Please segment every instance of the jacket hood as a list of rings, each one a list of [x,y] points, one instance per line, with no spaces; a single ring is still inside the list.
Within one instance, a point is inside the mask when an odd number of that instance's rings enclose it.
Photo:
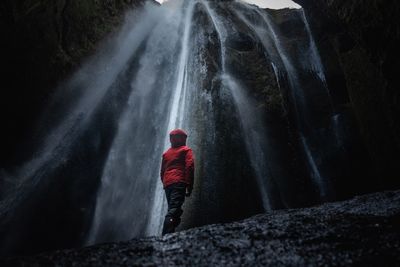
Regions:
[[[170,138],[171,146],[174,147],[178,147],[186,145],[186,141],[187,135],[185,131],[181,129],[175,129],[170,132]]]
[[[187,135],[185,131],[181,129],[175,129],[170,132],[170,136],[173,135],[182,135],[186,137],[187,137]]]

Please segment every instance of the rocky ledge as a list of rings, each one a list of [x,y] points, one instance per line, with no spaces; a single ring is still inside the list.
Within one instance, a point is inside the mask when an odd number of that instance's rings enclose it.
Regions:
[[[400,264],[400,191],[390,191],[361,196],[346,201],[331,203],[309,208],[274,211],[266,214],[261,214],[239,222],[206,226],[160,237],[136,239],[126,242],[110,243],[77,249],[70,249],[44,253],[39,255],[0,260],[0,266],[178,266],[236,266],[240,265],[295,266],[311,265],[346,266],[352,265],[363,266],[392,266]]]

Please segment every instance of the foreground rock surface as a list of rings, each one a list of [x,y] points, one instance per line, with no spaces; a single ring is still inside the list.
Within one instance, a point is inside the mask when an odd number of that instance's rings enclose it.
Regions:
[[[392,266],[400,264],[400,191],[378,193],[357,197],[351,200],[327,204],[311,208],[275,211],[267,214],[261,214],[239,222],[219,225],[211,225],[160,237],[137,239],[126,242],[111,243],[78,249],[72,249],[45,253],[35,256],[1,260],[0,266],[152,266],[156,265],[169,266],[208,266],[212,265],[231,266],[243,265],[250,266],[258,265],[281,266],[323,265],[336,266],[350,265],[365,266]]]

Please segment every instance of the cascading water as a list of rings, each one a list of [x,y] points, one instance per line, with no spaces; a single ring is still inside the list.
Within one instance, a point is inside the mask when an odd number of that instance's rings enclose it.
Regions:
[[[264,150],[267,146],[262,145],[267,138],[265,137],[266,133],[261,117],[256,115],[257,111],[253,108],[254,104],[249,97],[246,96],[238,82],[234,79],[227,69],[226,64],[226,41],[228,34],[228,27],[225,26],[222,18],[217,15],[216,11],[212,9],[208,3],[204,2],[207,11],[213,22],[214,26],[217,30],[220,42],[221,50],[222,72],[221,77],[223,88],[226,87],[234,102],[240,118],[243,135],[246,145],[246,149],[254,171],[256,175],[264,210],[269,210],[273,208],[271,204],[273,194],[271,190],[273,181],[271,169],[268,165],[272,163],[268,157],[268,150]],[[229,34],[233,33],[234,29],[230,29]]]
[[[307,19],[305,13],[303,9],[299,9],[300,15],[303,22],[305,26],[309,41],[309,46],[310,52],[306,54],[312,56],[309,58],[311,62],[309,62],[305,61],[306,65],[305,67],[310,67],[311,65],[312,70],[317,74],[320,79],[324,84],[326,87],[326,80],[324,68],[322,62],[313,36]],[[311,63],[312,64],[307,64],[307,63]]]
[[[140,68],[132,84],[133,91],[130,97],[127,109],[121,119],[119,129],[111,149],[104,171],[102,179],[102,185],[98,194],[95,216],[89,242],[91,243],[106,240],[122,240],[145,233],[149,235],[160,234],[165,206],[164,194],[159,179],[159,167],[162,153],[169,145],[168,132],[176,127],[182,127],[186,124],[184,114],[191,111],[185,109],[188,93],[187,63],[188,59],[191,18],[193,12],[194,2],[185,5],[183,1],[173,8],[165,10],[157,25],[151,32],[145,50],[141,56]],[[177,55],[179,60],[174,60]]]
[[[168,131],[177,128],[183,128],[184,124],[185,113],[187,113],[186,107],[188,86],[188,68],[189,40],[191,25],[194,3],[192,0],[188,5],[184,20],[183,22],[184,28],[181,46],[181,53],[179,57],[178,70],[178,76],[172,99],[171,108],[167,127]],[[165,206],[164,195],[161,184],[157,182],[153,206],[151,213],[151,217],[148,229],[148,234],[152,235],[161,233],[161,229],[164,211],[165,211]],[[169,141],[168,132],[165,133],[164,150],[166,150],[169,146]]]
[[[265,134],[265,130],[259,117],[256,111],[253,107],[256,106],[251,101],[244,93],[240,85],[232,77],[225,74],[223,81],[224,85],[230,89],[234,100],[237,107],[241,122],[247,149],[251,162],[251,164],[256,174],[264,209],[267,210],[272,210],[271,199],[271,180],[273,179],[272,174],[268,165],[271,164],[269,160],[266,156],[268,150],[263,150],[268,146],[263,146],[263,135]]]
[[[69,168],[74,169],[68,178],[82,172],[91,177],[88,187],[99,187],[93,199],[94,211],[87,214],[91,223],[88,227],[85,244],[128,239],[139,236],[160,234],[166,206],[164,194],[159,177],[161,155],[169,146],[168,132],[174,128],[184,128],[189,134],[189,144],[194,150],[196,161],[196,175],[193,196],[186,201],[182,224],[184,228],[242,218],[265,210],[300,205],[308,192],[314,192],[314,187],[305,192],[299,192],[298,185],[308,186],[301,175],[303,168],[308,170],[307,178],[312,177],[322,199],[332,197],[330,156],[339,154],[345,142],[340,123],[341,114],[335,114],[321,58],[303,10],[293,12],[304,25],[304,35],[308,37],[292,50],[280,28],[268,12],[239,1],[195,1],[171,0],[162,6],[146,5],[132,20],[128,19],[120,33],[102,53],[77,73],[60,91],[48,115],[54,107],[62,115],[32,160],[21,167],[15,175],[19,179],[14,191],[1,202],[0,211],[3,217],[25,202],[38,185],[44,184]],[[259,76],[270,76],[277,81],[272,82],[265,77],[252,89],[252,81],[259,78],[245,72],[243,58],[251,54],[255,61],[262,57],[262,61],[254,62]],[[266,111],[257,91],[274,91],[281,113]],[[79,161],[87,143],[90,151],[89,163]],[[289,137],[290,111],[294,119],[296,137]],[[292,161],[299,153],[303,157],[296,166]],[[100,162],[95,168],[91,165],[97,156]],[[52,118],[45,117],[42,124],[47,125]],[[288,90],[288,101],[284,102],[286,86]]]
[[[134,53],[136,52],[150,30],[156,22],[156,16],[149,14],[150,6],[146,6],[141,14],[137,19],[139,22],[132,28],[129,20],[114,41],[100,57],[94,58],[92,62],[83,67],[65,86],[68,90],[60,90],[54,100],[53,106],[57,106],[70,96],[79,95],[78,99],[63,111],[63,117],[57,125],[47,135],[42,143],[39,151],[37,151],[32,160],[19,167],[13,178],[15,184],[14,190],[10,190],[9,194],[1,204],[0,212],[5,213],[18,205],[23,198],[28,196],[30,192],[34,190],[37,184],[41,182],[42,178],[47,176],[66,161],[73,143],[80,137],[87,127],[96,109],[106,94],[108,93],[116,79]],[[93,80],[91,77],[97,77]]]
[[[328,178],[321,174],[320,168],[316,161],[323,161],[321,151],[333,148],[327,147],[323,144],[323,139],[332,137],[319,132],[313,108],[319,104],[311,102],[312,98],[308,96],[301,78],[300,77],[301,68],[297,67],[296,59],[292,58],[283,45],[280,37],[281,35],[269,16],[269,14],[251,6],[241,3],[241,13],[238,8],[233,11],[254,31],[270,55],[278,54],[280,59],[275,65],[283,67],[288,79],[291,90],[294,107],[300,132],[300,141],[307,159],[312,177],[319,189],[320,194],[322,198],[331,198],[333,193],[330,183]],[[304,23],[309,41],[306,50],[302,52],[301,65],[308,70],[315,72],[323,84],[323,88],[317,93],[322,96],[318,100],[323,99],[328,102],[331,107],[331,98],[326,87],[326,81],[324,72],[320,57],[318,52],[307,21],[305,17],[304,11],[300,11],[302,20]],[[310,142],[318,142],[318,149],[313,151],[310,147]],[[251,16],[256,16],[261,24],[258,24],[251,21]],[[269,45],[270,39],[274,43],[275,49]],[[332,113],[332,108],[328,111]]]

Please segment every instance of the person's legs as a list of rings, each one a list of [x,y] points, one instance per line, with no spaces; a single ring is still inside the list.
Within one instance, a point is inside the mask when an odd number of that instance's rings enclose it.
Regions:
[[[167,233],[171,233],[175,231],[175,229],[179,224],[181,220],[180,217],[182,215],[183,211],[181,208],[184,202],[185,198],[186,188],[186,184],[182,183],[177,183],[169,186],[165,189],[168,205],[168,211],[165,217],[163,228],[163,235]]]

